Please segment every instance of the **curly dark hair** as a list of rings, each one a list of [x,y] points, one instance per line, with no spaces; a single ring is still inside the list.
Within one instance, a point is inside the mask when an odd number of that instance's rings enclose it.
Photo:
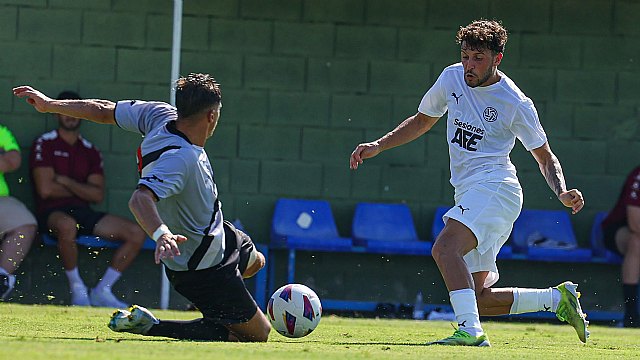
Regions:
[[[507,32],[500,22],[492,20],[479,19],[481,20],[476,20],[464,27],[461,26],[456,35],[456,43],[461,45],[464,41],[467,46],[474,50],[488,49],[494,52],[494,54],[503,53],[504,51],[508,36]]]
[[[215,106],[220,103],[222,99],[220,86],[213,77],[208,74],[196,73],[190,73],[188,76],[179,78],[176,82],[176,106],[179,117],[183,118],[188,117]]]

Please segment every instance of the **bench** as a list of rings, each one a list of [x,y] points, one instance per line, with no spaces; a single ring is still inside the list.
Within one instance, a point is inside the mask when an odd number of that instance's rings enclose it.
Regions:
[[[268,263],[269,275],[267,287],[269,296],[275,288],[275,272],[278,250],[287,251],[287,283],[295,283],[296,261],[296,252],[301,251],[421,256],[431,256],[433,241],[444,227],[442,217],[450,208],[445,206],[437,207],[432,226],[432,237],[429,241],[418,239],[409,208],[403,204],[357,203],[352,224],[352,237],[339,236],[330,204],[325,200],[282,199],[276,201],[271,230],[271,241],[268,248],[270,260]],[[566,211],[523,209],[520,217],[516,220],[512,234],[497,256],[500,260],[585,263],[595,262],[616,264],[616,262],[601,256],[599,251],[578,247],[569,216]],[[346,311],[371,311],[378,302],[348,300],[322,299],[324,310]],[[620,320],[623,314],[614,311],[588,311],[592,320]],[[554,249],[537,246],[535,241],[529,242],[531,236],[547,237],[564,245]],[[551,314],[536,313],[522,316],[526,318],[548,318]],[[442,305],[425,304],[429,306],[442,307]],[[602,215],[594,220],[601,220]]]

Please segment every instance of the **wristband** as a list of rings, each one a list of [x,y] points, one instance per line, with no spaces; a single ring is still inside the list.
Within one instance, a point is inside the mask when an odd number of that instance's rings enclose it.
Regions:
[[[162,235],[167,234],[172,234],[168,227],[164,224],[161,224],[154,232],[152,235],[152,239],[157,242],[157,241]]]

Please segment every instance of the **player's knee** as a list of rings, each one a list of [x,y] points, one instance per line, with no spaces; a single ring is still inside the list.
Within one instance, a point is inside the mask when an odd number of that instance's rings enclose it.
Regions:
[[[432,256],[437,264],[438,263],[443,262],[445,258],[451,255],[451,251],[450,247],[447,246],[444,241],[436,241],[432,248]]]
[[[51,227],[59,241],[75,241],[77,234],[78,229],[77,224],[74,220],[70,219],[65,219],[54,223]]]
[[[249,261],[246,268],[242,274],[243,278],[249,278],[253,276],[265,266],[266,262],[264,255],[258,251],[254,249],[252,253]]]
[[[271,330],[271,327],[269,323],[265,323],[257,333],[256,333],[253,341],[256,342],[266,342],[268,339],[269,334]]]

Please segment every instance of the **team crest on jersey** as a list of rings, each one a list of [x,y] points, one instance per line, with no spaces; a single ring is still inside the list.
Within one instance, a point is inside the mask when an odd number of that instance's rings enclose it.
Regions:
[[[484,120],[488,122],[492,122],[496,121],[498,117],[498,113],[496,109],[492,107],[487,107],[483,112],[483,116]]]

